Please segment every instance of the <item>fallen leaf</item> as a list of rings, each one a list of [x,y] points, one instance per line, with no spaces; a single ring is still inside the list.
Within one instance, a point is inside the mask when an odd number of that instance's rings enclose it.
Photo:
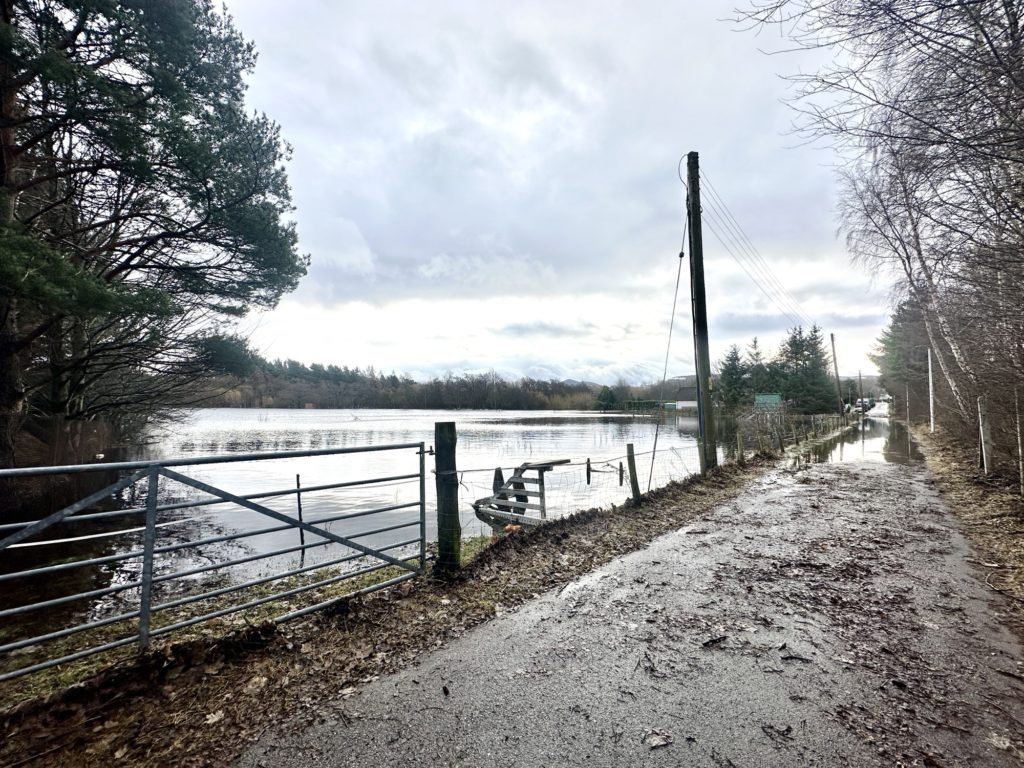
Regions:
[[[246,685],[243,690],[244,693],[252,695],[258,692],[264,688],[268,682],[268,678],[264,676],[254,676]]]
[[[671,734],[665,730],[656,728],[645,731],[641,742],[651,749],[655,749],[668,746],[673,743],[674,740]]]

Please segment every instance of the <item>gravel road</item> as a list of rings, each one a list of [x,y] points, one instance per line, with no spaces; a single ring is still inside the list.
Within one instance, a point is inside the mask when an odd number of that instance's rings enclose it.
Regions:
[[[236,763],[240,766],[735,766],[1020,766],[1024,761],[1024,653],[1004,624],[1020,611],[985,586],[986,565],[976,561],[922,465],[859,461],[774,469],[739,496],[704,518],[563,588],[487,623],[421,659],[419,664],[322,704],[326,722],[303,731],[266,734]]]

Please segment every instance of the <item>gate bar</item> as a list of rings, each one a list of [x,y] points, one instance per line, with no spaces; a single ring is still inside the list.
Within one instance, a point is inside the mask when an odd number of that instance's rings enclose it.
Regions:
[[[50,474],[65,474],[107,471],[143,470],[152,467],[189,466],[216,463],[228,463],[248,461],[269,460],[383,451],[420,448],[422,443],[387,444],[387,445],[293,451],[263,452],[198,457],[164,460],[153,460],[129,462],[100,463],[94,464],[0,469],[0,478],[34,476]]]

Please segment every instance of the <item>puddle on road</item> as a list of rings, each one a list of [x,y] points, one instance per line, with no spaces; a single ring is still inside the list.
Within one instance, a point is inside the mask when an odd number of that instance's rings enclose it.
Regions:
[[[869,461],[906,464],[922,461],[923,457],[903,423],[890,420],[887,414],[873,415],[869,413],[865,418],[839,437],[812,445],[801,451],[800,460],[806,463]]]

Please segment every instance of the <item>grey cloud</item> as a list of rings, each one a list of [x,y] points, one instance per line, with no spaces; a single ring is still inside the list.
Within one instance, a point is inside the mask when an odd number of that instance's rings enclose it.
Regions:
[[[862,286],[850,283],[845,277],[844,273],[840,273],[833,276],[832,280],[816,280],[811,283],[792,288],[790,292],[797,301],[804,302],[811,300],[816,300],[820,302],[828,302],[857,303],[863,300],[864,290]],[[853,274],[858,268],[850,265],[848,274]]]
[[[606,20],[559,44],[503,28],[501,14],[486,19],[440,4],[433,15],[408,17],[404,36],[393,35],[391,11],[368,12],[339,25],[333,67],[294,73],[289,98],[300,98],[304,114],[291,175],[296,190],[300,236],[316,245],[307,299],[329,302],[385,296],[432,295],[417,269],[440,253],[470,261],[468,269],[481,268],[513,256],[548,268],[558,280],[536,282],[534,292],[589,290],[619,272],[669,262],[677,249],[682,225],[682,188],[674,174],[677,157],[707,136],[715,136],[703,158],[722,190],[729,189],[739,216],[768,209],[767,221],[792,228],[792,216],[780,215],[758,189],[748,195],[749,179],[772,178],[771,170],[745,174],[740,185],[717,157],[725,139],[746,134],[749,128],[730,121],[716,126],[692,123],[683,84],[674,70],[660,74],[660,64],[676,57],[671,28],[693,34],[692,44],[712,55],[714,45],[706,33],[728,33],[710,12],[682,11],[668,2],[654,28],[637,15],[609,8]],[[353,275],[317,265],[332,221],[341,217],[356,223],[378,261],[375,274]],[[500,281],[473,278],[437,289],[460,294],[500,291]],[[522,143],[502,131],[514,128],[516,119],[536,119],[533,138]],[[277,49],[268,49],[256,36],[262,59],[255,79],[276,60]],[[418,120],[436,126],[414,136],[405,131]],[[616,26],[643,43],[623,48]],[[541,18],[555,12],[533,5],[520,13]],[[332,152],[347,161],[327,170],[322,161]],[[280,112],[288,128],[288,110],[261,103],[271,115]],[[764,65],[752,46],[744,57]],[[687,126],[686,144],[680,144],[679,124]],[[538,113],[522,117],[517,110],[537,107]],[[591,91],[590,101],[581,98],[581,87]],[[480,109],[495,122],[481,122]],[[309,19],[320,28],[331,21]],[[295,67],[287,51],[281,61]],[[732,148],[750,144],[748,135]]]
[[[722,333],[728,335],[761,335],[772,334],[787,330],[793,326],[793,322],[787,315],[779,314],[744,314],[728,312],[717,314],[714,319],[713,327],[708,329],[713,333]]]
[[[784,332],[793,327],[793,321],[785,314],[758,314],[724,313],[715,316],[712,332],[729,335],[740,335],[759,336]],[[828,313],[812,319],[827,333],[833,332],[837,329],[850,328],[880,327],[887,320],[885,313],[854,313],[850,314],[838,313]]]
[[[820,320],[822,327],[827,331],[834,328],[880,328],[885,325],[888,320],[888,315],[881,312],[855,313],[850,314],[834,313],[823,315]]]
[[[328,308],[356,300],[381,305],[399,299],[491,298],[497,305],[520,293],[551,298],[606,294],[647,306],[664,300],[666,322],[683,224],[683,191],[675,165],[687,150],[700,150],[702,169],[762,254],[785,253],[822,287],[819,292],[793,290],[799,301],[826,298],[854,316],[859,298],[836,287],[850,268],[837,254],[832,214],[834,187],[826,153],[791,148],[790,113],[778,103],[783,89],[772,68],[792,70],[804,59],[765,59],[753,39],[736,35],[713,4],[652,0],[641,14],[628,4],[522,2],[500,5],[445,0],[419,5],[385,0],[371,4],[308,4],[302,14],[283,14],[272,0],[228,0],[242,32],[253,39],[261,55],[250,88],[251,104],[279,121],[295,152],[290,169],[301,248],[312,253],[312,267],[295,298]],[[726,294],[710,308],[713,333],[747,336],[791,326],[744,277],[723,279],[710,272],[708,289]],[[624,360],[593,363],[594,375],[574,369],[571,360],[548,367],[569,377],[607,380],[606,375],[641,375]],[[531,360],[493,359],[496,370],[527,371]],[[683,333],[687,311],[685,274],[676,331]],[[663,287],[631,279],[649,273],[664,275]],[[708,260],[728,259],[708,236]],[[601,329],[624,326],[624,318],[602,318]],[[530,323],[513,323],[508,333],[524,335]],[[680,53],[685,47],[691,67],[680,68]],[[642,328],[624,330],[624,335],[651,336]],[[564,339],[584,338],[555,327]],[[779,278],[789,286],[790,276],[777,267]]]
[[[542,321],[535,321],[527,323],[516,323],[508,325],[498,330],[498,334],[519,337],[540,336],[552,338],[574,338],[587,337],[596,327],[592,322],[574,326],[564,325]]]

